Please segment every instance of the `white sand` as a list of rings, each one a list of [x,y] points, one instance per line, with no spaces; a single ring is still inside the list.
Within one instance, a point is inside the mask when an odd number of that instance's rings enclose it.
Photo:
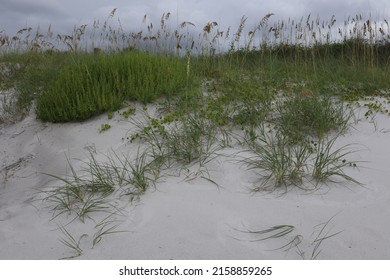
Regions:
[[[145,193],[137,202],[129,203],[126,196],[111,203],[122,209],[122,215],[114,215],[114,222],[122,232],[104,236],[100,243],[92,248],[93,235],[97,232],[96,224],[106,217],[107,213],[95,213],[83,223],[77,219],[73,221],[64,214],[52,220],[53,214],[43,201],[41,192],[56,184],[46,173],[62,176],[68,172],[66,157],[70,159],[76,169],[79,165],[77,159],[88,160],[88,147],[96,148],[97,156],[114,151],[134,154],[139,146],[122,140],[134,126],[117,113],[111,121],[104,115],[83,123],[59,124],[44,124],[36,120],[33,114],[18,124],[0,126],[0,259],[57,259],[72,256],[75,252],[58,241],[65,236],[58,228],[62,224],[77,240],[84,234],[88,235],[81,239],[82,259],[301,259],[296,248],[289,250],[277,249],[288,243],[294,236],[301,235],[303,242],[298,246],[308,259],[314,248],[313,242],[321,229],[321,224],[333,217],[325,229],[325,234],[341,233],[321,243],[319,259],[390,259],[390,118],[381,114],[375,116],[374,121],[365,119],[361,110],[359,120],[339,141],[338,145],[354,144],[359,151],[350,155],[351,160],[364,161],[359,169],[351,169],[346,172],[364,184],[364,187],[345,183],[325,185],[312,193],[294,189],[283,195],[262,192],[254,194],[249,191],[253,188],[254,174],[236,162],[221,157],[209,164],[210,176],[220,187],[202,178],[186,181],[184,174],[179,177],[167,177]],[[281,238],[256,241],[264,236],[243,232],[262,230],[279,225],[291,225],[295,227],[293,232]],[[110,123],[112,128],[101,134],[98,130],[102,123]],[[226,149],[225,153],[233,153],[234,149]]]

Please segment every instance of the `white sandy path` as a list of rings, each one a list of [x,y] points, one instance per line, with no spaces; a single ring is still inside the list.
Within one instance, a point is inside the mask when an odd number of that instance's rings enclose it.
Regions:
[[[314,246],[310,245],[319,229],[315,226],[325,222],[334,216],[327,228],[331,233],[342,232],[322,244],[320,259],[390,259],[390,118],[379,114],[375,117],[375,124],[363,118],[336,144],[341,145],[356,143],[359,151],[351,156],[353,160],[365,160],[364,168],[347,171],[355,178],[364,183],[366,187],[338,184],[325,186],[319,191],[308,193],[295,189],[282,196],[260,193],[253,195],[249,192],[254,176],[237,164],[222,158],[209,165],[211,178],[219,184],[221,188],[201,178],[186,183],[183,177],[168,177],[140,198],[139,202],[130,204],[123,198],[118,205],[124,206],[118,230],[123,232],[106,236],[92,250],[91,245],[96,223],[88,219],[84,224],[77,220],[67,225],[68,220],[61,217],[51,221],[51,214],[36,194],[50,186],[50,178],[40,173],[64,175],[67,169],[66,156],[71,159],[85,159],[89,156],[86,147],[94,147],[98,153],[106,154],[113,150],[123,152],[136,151],[136,145],[130,145],[123,141],[132,125],[117,114],[111,121],[105,115],[83,123],[61,124],[41,124],[32,115],[17,124],[0,127],[0,163],[2,167],[0,193],[0,259],[56,259],[71,256],[74,252],[58,241],[63,236],[58,229],[59,224],[66,225],[67,230],[77,239],[84,234],[89,234],[80,243],[83,253],[80,259],[301,259],[295,248],[287,252],[273,249],[286,245],[287,240],[282,239],[252,242],[260,236],[241,232],[239,230],[260,230],[283,224],[295,226],[294,234],[303,235],[303,241],[300,247],[309,258]],[[98,133],[101,123],[110,123],[113,127],[105,133]],[[104,214],[95,216],[95,222],[104,218]],[[3,169],[14,163],[13,168]]]

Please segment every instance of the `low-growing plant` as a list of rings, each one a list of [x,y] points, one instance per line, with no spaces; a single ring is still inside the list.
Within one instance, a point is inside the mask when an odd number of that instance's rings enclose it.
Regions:
[[[279,101],[276,106],[278,114],[276,121],[278,128],[282,133],[290,138],[292,142],[300,142],[308,136],[313,136],[321,138],[331,131],[344,132],[347,128],[353,111],[341,102],[337,102],[329,96],[321,96],[310,93],[307,95],[299,94],[295,94]]]
[[[0,68],[5,65],[6,71],[0,70],[0,80],[5,82],[3,83],[4,89],[15,91],[14,98],[15,96],[15,110],[18,112],[16,120],[21,120],[29,113],[32,101],[36,99],[38,95],[57,74],[60,70],[62,66],[72,59],[68,54],[60,52],[46,53],[27,51],[28,52],[14,53],[10,53],[6,55],[0,55]]]
[[[108,124],[104,123],[106,124],[102,124],[99,130],[100,133],[104,132],[110,129],[112,127],[110,126],[112,125]]]
[[[63,184],[52,188],[44,192],[44,201],[48,204],[49,208],[53,213],[53,220],[62,214],[73,215],[84,223],[85,218],[92,218],[94,213],[103,212],[111,214],[117,212],[116,207],[111,203],[112,199],[118,199],[122,196],[129,196],[131,200],[138,197],[147,191],[160,176],[159,166],[155,163],[155,159],[151,159],[148,151],[142,151],[139,149],[134,160],[130,157],[123,154],[115,154],[106,156],[104,160],[98,161],[94,154],[90,152],[89,161],[82,162],[83,166],[77,173],[68,160],[69,167],[71,171],[71,175],[64,178],[56,175],[46,174]]]
[[[388,104],[390,103],[389,100],[390,99],[389,97],[387,101],[386,99],[381,102],[378,100],[371,100],[363,105],[367,110],[365,114],[365,116],[366,118],[371,117],[378,113],[386,114],[386,115],[390,116],[390,109]]]
[[[273,226],[267,229],[261,230],[241,230],[235,229],[240,232],[261,236],[259,237],[261,238],[251,240],[251,242],[263,241],[271,239],[275,239],[286,236],[295,230],[295,226],[289,225],[276,225],[278,226]]]
[[[135,108],[131,107],[130,108],[120,114],[125,118],[128,119],[129,117],[130,116],[135,114],[136,110]]]
[[[107,117],[110,121],[114,116],[114,112],[110,111],[107,113]]]
[[[198,178],[202,178],[218,186],[211,178],[207,168],[207,164],[218,156],[217,152],[229,141],[229,136],[225,130],[218,127],[214,121],[208,119],[200,113],[190,112],[186,114],[168,114],[163,117],[157,118],[153,118],[146,114],[144,120],[134,119],[133,122],[139,130],[130,136],[131,142],[141,139],[142,143],[146,144],[145,151],[150,159],[149,168],[156,173],[155,177],[159,177],[162,170],[169,172],[175,168],[180,167],[180,171],[184,170],[188,173],[186,177],[189,181]],[[193,171],[192,164],[199,164],[198,170]]]
[[[206,84],[208,92],[207,98],[203,98],[204,106],[201,111],[207,118],[213,121],[220,126],[230,125],[234,125],[242,127],[255,126],[263,122],[269,115],[271,108],[271,103],[274,98],[274,92],[268,88],[267,83],[263,80],[257,77],[257,73],[244,73],[232,70],[229,74],[224,75],[216,81],[212,81]],[[216,83],[219,88],[214,88]]]
[[[77,215],[83,223],[85,220],[85,218],[91,218],[91,215],[98,212],[102,212],[111,213],[111,212],[113,208],[110,203],[109,197],[109,193],[105,193],[97,195],[92,193],[87,192],[84,198],[84,199],[80,205],[77,205],[76,212]],[[86,186],[89,187],[91,186]]]

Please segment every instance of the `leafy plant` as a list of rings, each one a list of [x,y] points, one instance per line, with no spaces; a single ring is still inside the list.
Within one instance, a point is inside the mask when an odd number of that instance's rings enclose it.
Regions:
[[[99,130],[100,133],[104,132],[110,129],[111,127],[111,125],[109,124],[102,124]]]
[[[127,120],[131,115],[135,114],[136,110],[135,108],[130,107],[130,108],[122,113],[122,116],[126,118]]]

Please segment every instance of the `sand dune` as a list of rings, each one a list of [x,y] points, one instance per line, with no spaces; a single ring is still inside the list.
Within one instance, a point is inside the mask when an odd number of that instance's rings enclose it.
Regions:
[[[388,117],[378,114],[373,118],[366,119],[362,110],[356,109],[357,119],[348,132],[337,140],[337,145],[353,144],[358,151],[350,155],[351,160],[361,161],[358,168],[346,170],[351,176],[361,182],[363,186],[350,183],[330,183],[312,191],[305,191],[295,187],[285,193],[251,192],[254,182],[254,173],[227,157],[219,157],[207,165],[210,177],[217,185],[201,177],[186,180],[186,171],[181,172],[181,176],[166,176],[137,200],[131,202],[127,196],[114,195],[109,202],[112,208],[119,210],[112,216],[105,212],[93,214],[83,222],[73,216],[61,215],[53,219],[53,213],[48,203],[44,201],[44,191],[59,183],[45,173],[63,176],[70,173],[67,158],[77,170],[82,166],[81,160],[88,160],[90,150],[100,159],[113,152],[135,155],[139,145],[124,140],[134,128],[133,124],[117,113],[111,121],[104,115],[82,123],[58,124],[45,124],[37,121],[32,113],[21,122],[11,125],[2,125],[0,131],[0,259],[57,259],[75,256],[76,252],[62,243],[60,239],[67,240],[62,227],[78,241],[81,250],[78,259],[295,259],[310,258],[315,248],[315,240],[324,228],[321,236],[338,234],[322,242],[318,259],[388,259],[390,255],[390,146],[390,122]],[[281,237],[261,240],[264,236],[253,232],[272,228],[279,225],[290,225],[291,232]],[[110,221],[107,226],[115,226],[115,233],[102,236],[102,240],[93,246],[101,221]],[[98,130],[102,123],[108,123],[113,127],[101,134]],[[302,241],[298,246],[282,247],[295,239]],[[221,151],[231,155],[238,151],[235,147]],[[190,171],[198,171],[198,166],[190,166]]]

